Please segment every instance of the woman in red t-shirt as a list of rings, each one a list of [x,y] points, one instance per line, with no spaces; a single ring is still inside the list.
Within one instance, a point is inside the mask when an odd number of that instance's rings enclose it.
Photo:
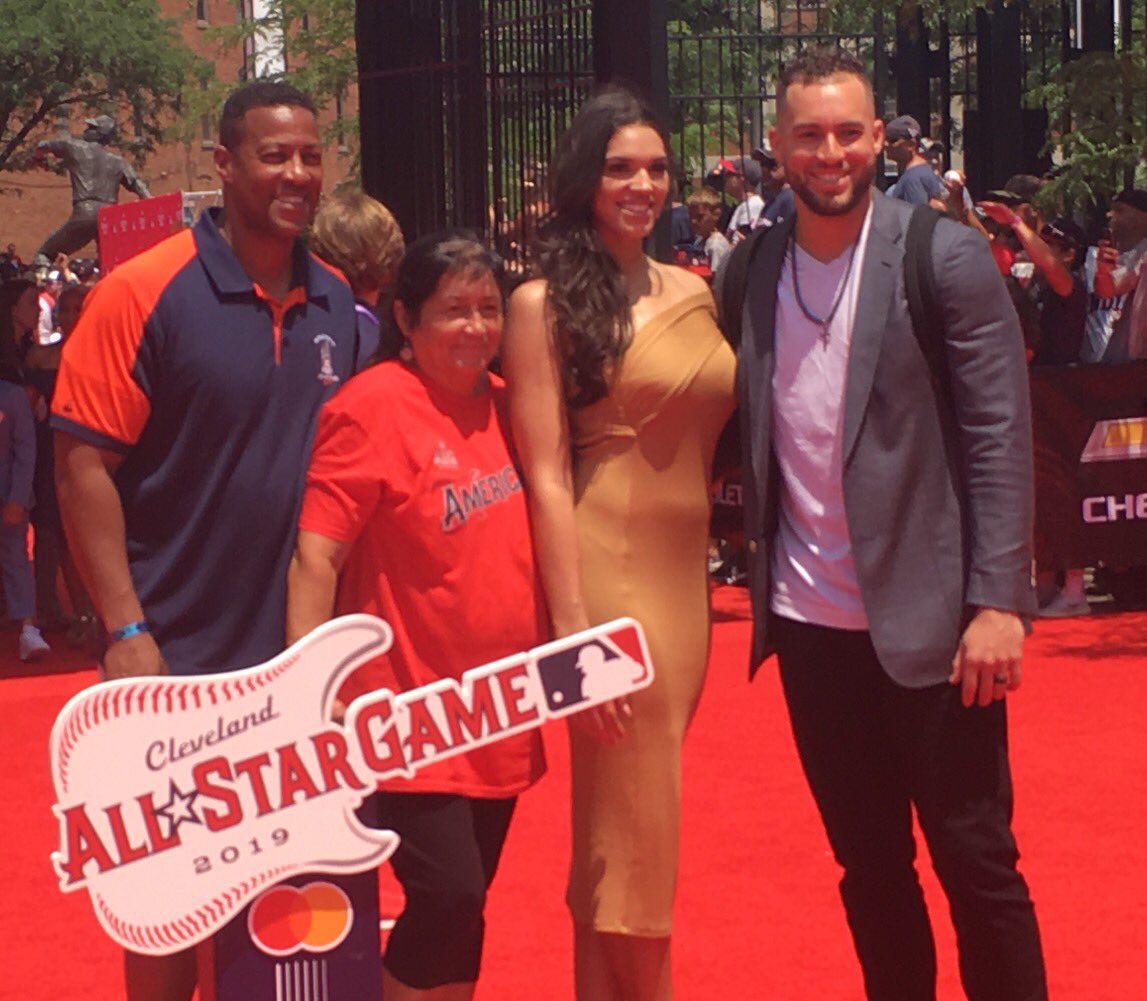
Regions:
[[[336,613],[368,612],[386,619],[395,633],[389,653],[359,668],[339,693],[344,702],[382,687],[396,692],[422,686],[537,645],[546,639],[525,500],[504,432],[502,381],[486,370],[500,343],[504,310],[495,257],[470,234],[450,231],[414,242],[399,265],[393,313],[404,340],[398,357],[368,369],[350,382],[321,411],[300,518],[298,541],[288,580],[288,640],[293,642]],[[497,865],[518,794],[545,771],[540,734],[533,730],[424,767],[408,779],[387,780],[371,801],[378,825],[397,831],[403,840],[391,864],[406,893],[406,904],[390,935],[384,961],[384,996],[390,1001],[429,996],[449,1001],[470,999],[479,972],[485,897]]]

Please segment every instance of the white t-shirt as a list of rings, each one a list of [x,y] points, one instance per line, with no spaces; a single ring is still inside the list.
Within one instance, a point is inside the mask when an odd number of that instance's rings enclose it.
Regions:
[[[1085,338],[1081,359],[1085,363],[1096,363],[1102,359],[1115,328],[1120,319],[1127,304],[1128,294],[1102,299],[1095,294],[1094,283],[1096,269],[1097,247],[1092,246],[1087,249],[1084,264],[1084,275],[1086,287],[1089,294],[1089,304],[1085,322]]]
[[[729,222],[727,232],[731,239],[733,234],[738,233],[741,227],[754,228],[764,207],[764,201],[759,195],[750,194],[746,199],[736,206]]]
[[[772,447],[781,473],[778,528],[773,551],[771,609],[782,617],[840,629],[863,630],[868,627],[853,559],[844,505],[843,484],[843,431],[844,401],[849,353],[872,214],[870,207],[862,227],[850,268],[851,247],[830,263],[820,263],[797,247],[795,251],[802,301],[818,317],[828,316],[843,281],[840,304],[830,325],[827,341],[822,337],[822,326],[809,320],[796,300],[790,255],[786,255],[777,289]]]
[[[715,275],[719,270],[725,258],[732,251],[732,246],[724,235],[718,231],[714,231],[707,240],[704,245],[710,268]]]

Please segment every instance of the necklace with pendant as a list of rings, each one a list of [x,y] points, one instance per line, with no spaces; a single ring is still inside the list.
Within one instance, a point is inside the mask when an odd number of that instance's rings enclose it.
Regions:
[[[821,330],[820,338],[823,346],[827,350],[830,333],[830,327],[843,299],[859,243],[859,239],[853,243],[846,268],[838,286],[828,314],[822,318],[814,314],[804,302],[800,289],[797,262],[795,234],[790,237],[790,257],[794,292],[797,303],[804,316],[812,323],[819,326]]]

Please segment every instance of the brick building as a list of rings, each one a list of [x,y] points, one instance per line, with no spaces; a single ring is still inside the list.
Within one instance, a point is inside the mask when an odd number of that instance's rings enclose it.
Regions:
[[[0,248],[14,242],[20,256],[29,263],[41,243],[72,211],[69,176],[46,170],[0,172]],[[182,37],[192,49],[215,64],[216,77],[223,82],[234,82],[275,68],[274,61],[256,46],[235,46],[233,51],[220,53],[218,41],[210,36],[208,27],[261,15],[265,0],[199,0],[192,6],[185,0],[157,0],[163,15],[182,20]],[[217,131],[217,118],[204,115],[191,142],[172,142],[159,146],[136,168],[154,195],[180,191],[211,191],[219,188],[212,155]],[[324,152],[324,171],[327,189],[346,178],[351,158],[332,143]],[[70,121],[46,125],[36,136],[37,141],[68,132],[78,136],[83,130],[83,114],[77,112]],[[91,244],[73,256],[96,257],[95,244]],[[323,124],[333,119],[335,109],[323,112]],[[121,190],[121,202],[136,196]],[[123,156],[125,152],[114,144],[109,148]],[[347,104],[352,106],[356,96],[351,93]]]

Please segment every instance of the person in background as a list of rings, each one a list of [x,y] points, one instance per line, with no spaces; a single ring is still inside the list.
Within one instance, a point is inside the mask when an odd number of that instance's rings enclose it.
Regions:
[[[1045,224],[1037,234],[1012,207],[986,200],[978,205],[997,225],[1010,229],[1034,267],[1034,274],[1024,290],[1025,299],[1038,310],[1038,335],[1029,351],[1031,366],[1079,364],[1084,343],[1088,296],[1081,268],[1085,238],[1081,229],[1069,218],[1057,218]],[[1085,593],[1085,576],[1082,567],[1063,570],[1063,586],[1056,588],[1057,571],[1044,568],[1055,565],[1055,539],[1041,537],[1037,541],[1037,592],[1043,600],[1038,615],[1049,618],[1085,615],[1091,611]],[[1037,505],[1058,503],[1058,498],[1050,498],[1041,491],[1037,496]]]
[[[686,200],[691,226],[696,235],[690,249],[697,258],[701,258],[708,266],[711,275],[716,273],[732,247],[727,238],[717,228],[722,206],[722,198],[716,192],[709,188],[702,186],[690,194]]]
[[[349,282],[356,301],[357,341],[355,351],[355,369],[360,372],[380,349],[380,313],[389,311],[387,297],[395,270],[404,250],[403,234],[393,214],[380,202],[356,188],[338,189],[322,199],[310,231],[310,246],[318,257],[340,270]]]
[[[54,479],[54,441],[48,415],[52,402],[62,349],[78,321],[83,303],[91,289],[81,284],[65,285],[59,294],[56,307],[57,329],[46,344],[33,345],[26,354],[24,368],[27,382],[39,395],[41,416],[36,417],[36,458],[34,482],[35,504],[32,515],[37,614],[42,629],[48,630],[66,628],[68,641],[74,646],[94,647],[99,638],[98,620],[71,556],[62,529]],[[58,582],[61,571],[71,607],[71,619],[65,617],[59,601]]]
[[[23,662],[40,661],[51,651],[36,625],[35,588],[33,570],[27,553],[29,518],[33,503],[33,477],[36,459],[36,440],[32,411],[21,368],[21,379],[15,380],[5,377],[0,382],[0,544],[0,573],[8,618],[19,621],[18,655]],[[5,347],[4,356],[14,358],[16,342],[25,338],[35,329],[38,313],[36,283],[25,279],[17,279],[0,285],[0,343]]]
[[[703,184],[722,195],[732,195],[728,182],[737,172],[737,168],[733,161],[722,157],[717,163],[704,177]],[[731,218],[739,201],[723,199],[722,213],[718,223],[718,229],[723,233],[727,232]],[[732,186],[736,188],[736,181]]]
[[[498,351],[504,319],[499,261],[470,232],[450,231],[424,236],[411,245],[398,270],[393,307],[402,348],[355,379],[323,409],[308,472],[296,547],[288,578],[287,640],[293,642],[336,614],[367,612],[384,618],[394,630],[394,644],[385,655],[358,669],[339,692],[341,702],[383,688],[397,693],[439,681],[536,646],[545,640],[544,606],[539,592],[526,501],[507,439],[504,384],[486,368]],[[495,874],[518,796],[545,772],[540,732],[535,729],[421,769],[411,778],[388,780],[366,805],[374,825],[396,831],[402,840],[390,863],[406,894],[405,906],[390,934],[384,958],[383,997],[388,1001],[465,1001],[473,995],[483,949],[485,898]],[[479,483],[495,483],[479,510],[448,503]]]
[[[760,193],[763,204],[754,225],[771,224],[772,218],[771,213],[778,200],[786,189],[784,171],[767,141],[765,141],[752,151],[751,157],[759,166],[761,173]]]
[[[916,119],[906,114],[893,119],[885,128],[886,143],[885,155],[896,164],[900,174],[894,185],[887,190],[887,195],[912,204],[927,204],[933,199],[943,199],[945,194],[944,187],[928,159],[924,156],[922,143],[923,133]]]
[[[578,1001],[664,1001],[672,997],[671,937],[679,842],[682,743],[704,684],[709,630],[707,563],[710,479],[716,441],[733,408],[734,357],[715,323],[713,298],[705,281],[683,268],[657,263],[643,249],[668,197],[672,172],[668,138],[648,107],[626,90],[609,86],[583,105],[558,143],[551,172],[553,214],[539,237],[539,278],[521,285],[511,296],[503,353],[514,439],[523,470],[541,578],[553,631],[558,637],[628,614],[644,625],[655,667],[653,684],[630,698],[577,714],[570,725],[573,847],[567,901],[574,922],[575,984]]]
[[[1079,363],[1083,343],[1088,297],[1081,270],[1084,235],[1074,222],[1062,217],[1045,224],[1038,233],[1011,207],[998,202],[982,201],[977,206],[1000,227],[1006,227],[1014,235],[1027,259],[1033,266],[1032,277],[1025,282],[1026,292],[1040,313],[1038,341],[1032,347],[1032,365],[1065,365]]]
[[[29,278],[17,278],[3,283],[0,295],[0,380],[23,386],[27,383],[22,358],[35,337],[39,318],[39,293],[37,283]]]
[[[757,224],[765,208],[765,204],[758,191],[762,178],[762,170],[757,161],[750,156],[741,156],[733,159],[734,172],[728,175],[725,182],[725,193],[733,198],[737,203],[725,229],[725,236],[733,246],[750,233]]]
[[[671,197],[670,214],[670,243],[674,250],[689,250],[695,239],[696,234],[690,222],[688,205],[684,202],[676,200],[682,197],[689,184],[688,180],[683,173],[679,173],[674,185]]]
[[[229,672],[264,663],[283,649],[287,571],[316,418],[321,404],[353,374],[355,318],[353,295],[343,279],[307,252],[302,237],[311,221],[322,189],[322,147],[313,100],[290,85],[261,79],[235,89],[223,105],[213,157],[222,185],[222,209],[208,208],[195,224],[119,265],[91,293],[61,361],[52,408],[58,497],[69,546],[107,633],[102,666],[106,679]],[[126,1001],[189,1001],[197,980],[195,951],[162,956],[125,952]]]
[[[1127,189],[1114,196],[1108,216],[1111,241],[1101,241],[1095,257],[1093,286],[1095,295],[1102,301],[1126,296],[1124,309],[1126,314],[1116,326],[1101,358],[1104,363],[1111,364],[1147,357],[1147,292],[1141,286],[1140,280],[1147,265],[1147,190]]]

